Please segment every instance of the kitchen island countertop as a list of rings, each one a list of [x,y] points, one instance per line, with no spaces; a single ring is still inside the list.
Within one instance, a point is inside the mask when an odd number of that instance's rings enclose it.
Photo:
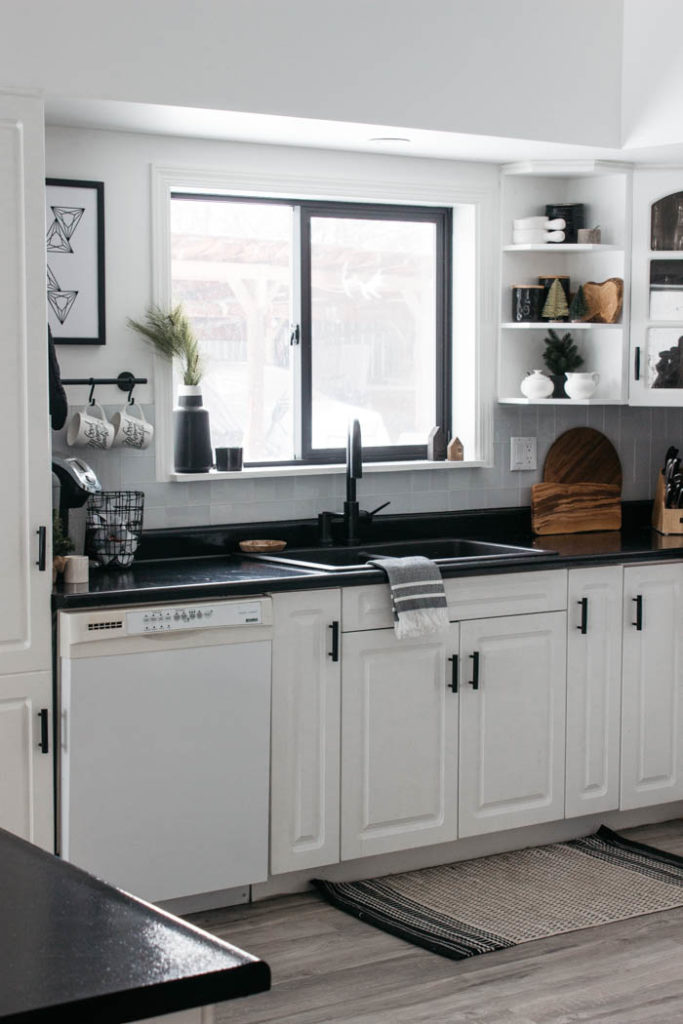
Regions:
[[[212,1004],[270,989],[270,969],[265,962],[117,889],[0,828],[0,922],[0,1021],[4,1024],[50,1024],[68,1020],[69,1024],[116,1024]]]

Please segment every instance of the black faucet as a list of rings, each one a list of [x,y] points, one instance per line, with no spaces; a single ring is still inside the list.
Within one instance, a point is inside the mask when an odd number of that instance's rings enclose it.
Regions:
[[[360,518],[371,518],[391,502],[386,502],[371,512],[360,511],[356,496],[356,480],[363,476],[361,431],[359,421],[355,419],[349,423],[346,456],[346,498],[343,508],[343,514],[328,512],[321,512],[318,517],[319,527],[319,545],[324,546],[333,545],[332,526],[333,520],[342,519],[344,524],[344,534],[343,543],[349,547],[359,544],[358,529]]]

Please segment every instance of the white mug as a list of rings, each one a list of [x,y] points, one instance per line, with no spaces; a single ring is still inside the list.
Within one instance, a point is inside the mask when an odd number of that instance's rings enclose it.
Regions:
[[[103,409],[96,401],[85,407],[74,415],[68,424],[66,440],[68,446],[84,446],[101,449],[107,449],[111,447],[114,437],[114,427],[107,419]]]
[[[115,432],[113,443],[114,447],[125,447],[139,449],[146,449],[150,444],[154,434],[154,427],[146,421],[142,408],[138,406],[139,416],[132,415],[132,409],[136,407],[134,403],[125,405],[112,416],[111,422]]]

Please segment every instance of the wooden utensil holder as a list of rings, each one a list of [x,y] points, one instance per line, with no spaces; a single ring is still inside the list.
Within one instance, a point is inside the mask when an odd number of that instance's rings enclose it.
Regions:
[[[565,484],[546,482],[533,485],[531,489],[531,512],[533,532],[538,535],[546,535],[620,530],[621,526],[621,489],[618,485],[591,483]]]
[[[683,534],[683,509],[670,509],[665,507],[665,485],[664,476],[661,471],[658,475],[656,493],[653,507],[652,520],[652,526],[657,532],[667,535]]]

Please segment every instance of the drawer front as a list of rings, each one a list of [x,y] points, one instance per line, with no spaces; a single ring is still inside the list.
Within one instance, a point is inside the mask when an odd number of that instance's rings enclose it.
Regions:
[[[567,608],[567,570],[562,570],[543,571],[448,579],[444,582],[451,622],[499,616],[563,610]],[[393,624],[388,585],[381,584],[372,586],[344,588],[342,592],[342,626],[344,633],[379,628],[390,628]]]

